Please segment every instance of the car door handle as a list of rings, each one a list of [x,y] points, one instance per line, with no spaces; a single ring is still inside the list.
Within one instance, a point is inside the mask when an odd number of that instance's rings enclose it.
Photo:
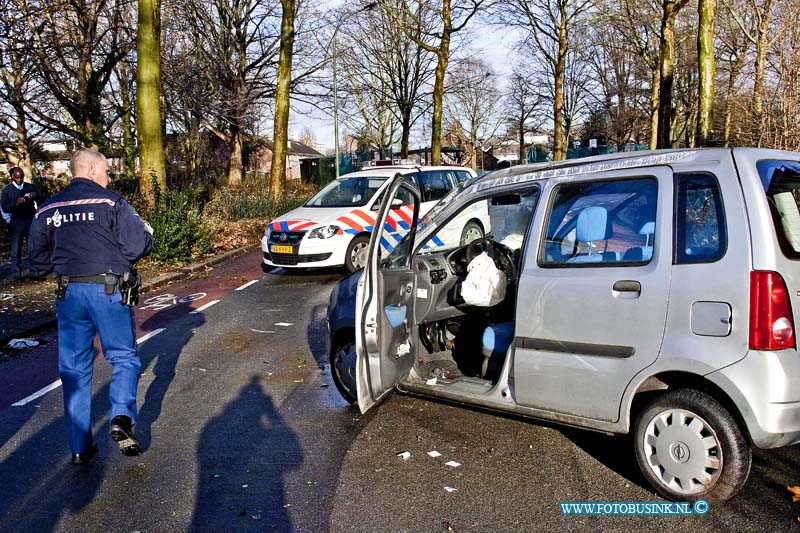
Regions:
[[[640,282],[633,280],[620,280],[615,282],[612,289],[612,293],[615,298],[626,299],[634,299],[639,297],[641,293],[641,286]]]

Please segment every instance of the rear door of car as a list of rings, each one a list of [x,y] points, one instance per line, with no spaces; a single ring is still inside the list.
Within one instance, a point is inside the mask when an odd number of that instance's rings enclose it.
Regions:
[[[656,360],[664,333],[670,284],[672,200],[672,172],[667,166],[594,174],[590,177],[551,181],[544,194],[547,208],[538,210],[529,237],[529,245],[520,279],[517,303],[513,376],[515,401],[523,406],[606,421],[617,421],[622,395],[633,376]]]

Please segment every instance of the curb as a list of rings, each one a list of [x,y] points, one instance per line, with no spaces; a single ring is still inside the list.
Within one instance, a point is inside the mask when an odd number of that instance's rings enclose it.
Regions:
[[[260,248],[261,243],[252,243],[242,247],[227,251],[215,256],[210,257],[204,260],[165,274],[143,284],[140,290],[143,293],[157,289],[172,282],[183,279],[197,272]],[[57,319],[54,315],[52,318],[46,319],[37,324],[33,325],[24,331],[9,335],[0,338],[0,346],[6,346],[9,341],[15,338],[22,338],[31,336],[51,328],[57,325]]]

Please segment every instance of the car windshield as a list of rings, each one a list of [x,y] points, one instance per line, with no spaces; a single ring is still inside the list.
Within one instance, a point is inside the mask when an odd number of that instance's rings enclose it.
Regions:
[[[800,162],[781,160],[762,160],[757,163],[757,167],[770,207],[775,228],[782,251],[789,259],[800,259]]]
[[[387,179],[387,177],[378,176],[346,177],[337,179],[330,183],[315,195],[306,203],[304,207],[355,207],[364,206],[374,195]]]

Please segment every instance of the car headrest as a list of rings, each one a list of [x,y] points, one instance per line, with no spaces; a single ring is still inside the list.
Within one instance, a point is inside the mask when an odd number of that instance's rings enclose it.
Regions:
[[[579,213],[576,228],[576,240],[582,242],[590,242],[608,239],[611,235],[611,226],[609,222],[607,209],[601,206],[591,206],[585,208]]]

